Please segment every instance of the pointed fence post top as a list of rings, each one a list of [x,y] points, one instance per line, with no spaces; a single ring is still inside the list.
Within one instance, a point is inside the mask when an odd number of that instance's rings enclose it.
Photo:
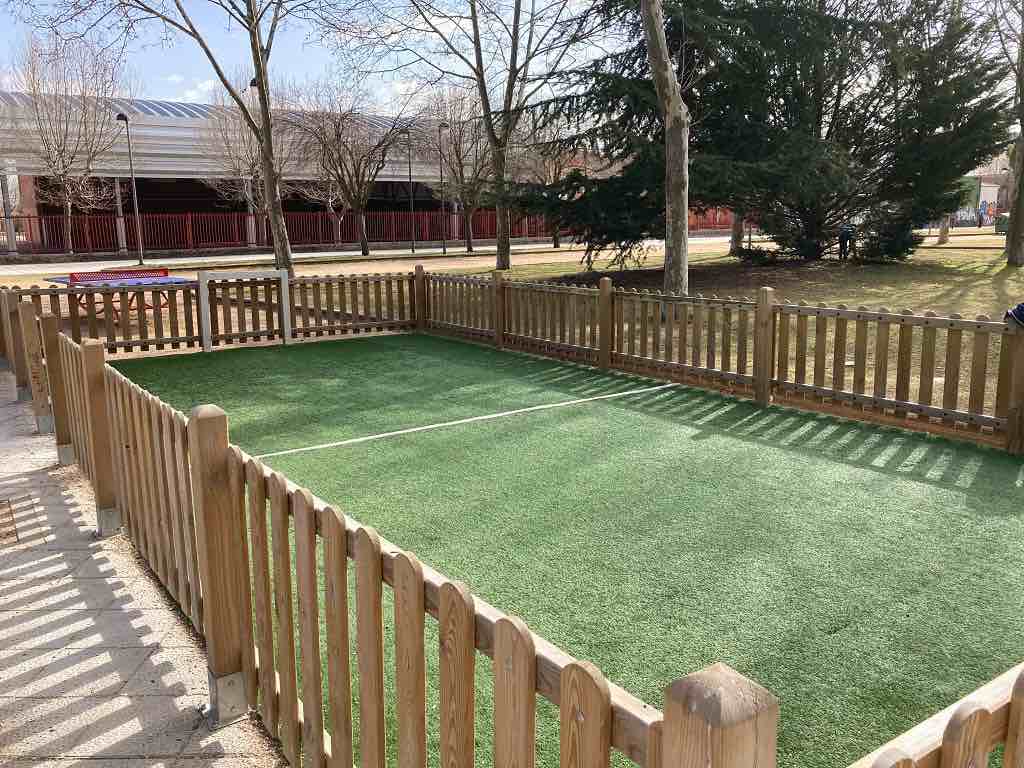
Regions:
[[[666,688],[663,745],[663,765],[668,768],[772,768],[776,765],[776,753],[779,706],[778,699],[762,686],[723,663],[717,663],[676,681]]]

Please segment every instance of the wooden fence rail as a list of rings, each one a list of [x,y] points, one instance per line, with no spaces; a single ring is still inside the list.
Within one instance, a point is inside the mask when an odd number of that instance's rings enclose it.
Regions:
[[[1024,664],[1019,664],[967,696],[852,764],[849,768],[983,768],[990,764],[989,755],[998,747],[1003,746],[1002,765],[1006,768],[1021,768],[1024,764]]]

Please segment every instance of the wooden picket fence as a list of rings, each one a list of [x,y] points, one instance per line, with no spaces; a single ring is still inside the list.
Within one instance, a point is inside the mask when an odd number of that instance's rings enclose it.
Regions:
[[[270,276],[221,277],[213,271],[195,282],[122,288],[100,286],[0,288],[0,299],[10,306],[6,312],[0,312],[0,322],[6,333],[6,319],[20,302],[31,302],[37,315],[54,314],[61,329],[77,343],[85,339],[100,339],[109,354],[192,349],[242,344],[280,342],[285,340],[284,328],[288,328],[287,341],[409,329],[415,325],[412,273],[398,273],[300,277],[286,281],[289,301],[281,302],[282,283],[278,272]],[[202,309],[208,301],[208,313]]]
[[[358,747],[360,768],[382,768],[396,755],[399,768],[423,768],[428,762],[456,768],[475,765],[477,652],[489,657],[494,696],[491,758],[496,768],[529,768],[535,764],[538,696],[559,708],[559,764],[567,768],[606,768],[615,752],[643,767],[774,768],[780,704],[767,690],[720,663],[685,676],[665,688],[663,713],[609,682],[594,665],[576,659],[530,631],[522,620],[503,612],[284,477],[230,443],[227,416],[216,406],[199,406],[187,418],[106,365],[104,340],[73,341],[48,313],[38,320],[27,303],[18,309],[20,349],[30,350],[31,380],[43,384],[59,445],[63,434],[95,493],[98,508],[112,510],[139,553],[207,643],[212,718],[221,723],[255,710],[270,733],[278,737],[289,764],[349,768]],[[698,374],[739,373],[739,350],[717,330],[711,362],[706,324],[695,342],[691,317],[747,313],[754,371],[779,364],[755,340],[768,336],[778,312],[762,292],[754,306],[726,301],[668,301],[628,298],[621,313],[614,313],[612,290],[605,284],[596,297],[597,345],[590,333],[594,312],[572,313],[575,292],[511,288],[508,294],[528,308],[522,327],[536,344],[552,343],[551,354],[561,354],[574,334],[609,365],[615,344],[600,328],[636,328],[632,351],[625,335],[618,355]],[[979,768],[999,746],[1006,768],[1024,768],[1024,663],[854,763],[850,768]],[[449,329],[467,321],[482,331],[481,305],[503,322],[497,302],[488,303],[485,281],[447,283],[432,295],[424,275],[412,296],[418,321],[456,291],[476,292],[466,316],[449,303]],[[424,641],[427,620],[438,622],[436,677]],[[394,675],[385,674],[385,637],[394,638]],[[427,685],[439,693],[439,715],[429,717]],[[684,353],[672,328],[687,328]],[[500,277],[490,287],[492,299],[502,294]],[[389,723],[387,701],[395,701],[395,723]],[[426,754],[436,734],[439,754]],[[575,326],[561,317],[587,318]],[[356,580],[349,590],[349,560]],[[655,342],[655,317],[663,335]]]
[[[777,302],[773,289],[762,289],[756,299],[669,295],[649,292],[613,290],[607,277],[599,288],[507,281],[497,272],[493,278],[425,274],[426,317],[420,328],[546,355],[678,381],[752,397],[765,406],[772,401],[850,418],[927,431],[1024,452],[1024,328],[983,316],[970,320],[904,311],[899,313]]]

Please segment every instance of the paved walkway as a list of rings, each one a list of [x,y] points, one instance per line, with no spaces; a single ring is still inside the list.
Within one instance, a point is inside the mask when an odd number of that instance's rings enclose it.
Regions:
[[[467,261],[490,264],[494,262],[496,247],[492,245],[477,245],[472,255],[468,255],[462,246],[449,246],[446,256],[439,247],[418,248],[414,254],[408,248],[374,249],[368,258],[357,251],[322,251],[293,253],[293,262],[297,267],[304,264],[342,263],[362,266],[358,271],[391,271],[395,269],[410,269],[418,258],[435,266],[459,266]],[[273,264],[273,251],[264,250],[248,253],[175,256],[156,256],[144,259],[147,266],[166,267],[175,271],[231,267],[267,267]],[[24,275],[53,274],[66,274],[70,271],[94,271],[104,269],[137,267],[137,259],[129,258],[65,262],[42,261],[19,263],[0,263],[0,278]],[[577,257],[582,247],[567,243],[559,249],[552,249],[548,242],[512,244],[512,252],[520,257],[528,255],[543,256],[545,261],[558,260],[564,253],[566,261]]]
[[[211,733],[198,709],[207,699],[206,662],[202,648],[122,536],[101,543],[91,537],[96,524],[91,492],[75,468],[57,468],[53,437],[33,435],[34,423],[28,403],[15,403],[13,376],[0,370],[0,763],[4,768],[55,767],[121,768],[235,766],[270,767],[280,762],[272,745],[255,723],[246,720]]]

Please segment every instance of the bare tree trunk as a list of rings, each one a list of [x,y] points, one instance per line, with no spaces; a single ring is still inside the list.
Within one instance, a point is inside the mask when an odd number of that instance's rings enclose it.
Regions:
[[[744,217],[742,211],[734,210],[732,213],[732,222],[729,254],[735,256],[743,249],[744,227]]]
[[[333,234],[332,232],[334,245],[341,242],[342,232],[341,227],[342,219],[332,208],[331,211]]]
[[[474,252],[473,239],[472,219],[473,211],[464,209],[463,211],[464,229],[464,237],[467,254]]]
[[[951,220],[952,216],[951,214],[945,214],[941,220],[937,240],[937,244],[944,244],[949,242]]]
[[[505,147],[501,148],[495,148],[492,166],[492,171],[495,184],[499,191],[495,207],[496,211],[496,248],[497,252],[496,261],[496,270],[506,270],[511,269],[510,246],[509,210],[505,197],[506,166],[505,159]]]
[[[665,37],[662,0],[641,0],[641,14],[643,18],[650,67],[664,122],[666,162],[665,175],[666,221],[665,264],[663,290],[668,293],[688,293],[688,148],[690,117],[688,109],[684,103]]]
[[[65,231],[64,235],[65,245],[65,250],[68,255],[74,255],[72,227],[73,223],[72,212],[72,205],[69,197],[65,195],[64,205],[65,213]]]
[[[280,269],[287,269],[290,275],[294,275],[290,242],[284,217],[278,175],[267,153],[263,151],[264,186],[269,220],[275,255],[275,268]]]
[[[1006,240],[1005,251],[1008,265],[1017,267],[1024,266],[1024,135],[1017,139],[1013,154],[1013,182],[1010,189],[1010,217]]]
[[[366,228],[365,211],[362,209],[352,210],[356,218],[359,241],[362,255],[367,256],[370,254],[369,244],[366,232]]]

